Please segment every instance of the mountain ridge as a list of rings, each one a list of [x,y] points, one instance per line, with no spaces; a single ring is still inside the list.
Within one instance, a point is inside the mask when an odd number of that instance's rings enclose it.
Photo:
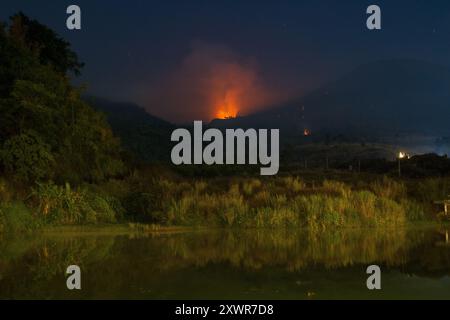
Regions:
[[[336,80],[331,81],[301,97],[292,99],[288,102],[254,114],[233,119],[213,120],[210,125],[216,127],[256,127],[279,128],[290,134],[301,133],[306,127],[313,132],[320,132],[349,133],[365,135],[373,135],[406,133],[449,134],[446,118],[450,118],[450,71],[449,67],[423,61],[410,59],[390,59],[371,62],[360,65]]]
[[[97,110],[105,114],[108,121],[115,135],[120,138],[125,149],[132,152],[132,154],[137,156],[139,160],[156,163],[161,162],[168,162],[170,155],[170,134],[174,128],[173,124],[156,116],[150,114],[143,108],[136,104],[128,102],[116,102],[103,98],[92,96],[86,96],[85,100]]]

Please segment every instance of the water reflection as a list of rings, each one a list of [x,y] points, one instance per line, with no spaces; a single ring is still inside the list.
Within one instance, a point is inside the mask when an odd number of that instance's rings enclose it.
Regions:
[[[276,299],[335,298],[450,298],[450,246],[448,238],[449,230],[444,227],[429,228],[388,229],[364,229],[324,231],[298,230],[270,230],[200,231],[171,234],[143,234],[111,235],[43,236],[32,239],[1,240],[0,245],[0,298],[151,298],[155,299],[174,298],[272,298]],[[365,267],[370,264],[379,264],[383,271],[383,292],[368,292],[365,286]],[[72,264],[78,264],[82,270],[82,291],[67,291],[65,285],[65,269]]]

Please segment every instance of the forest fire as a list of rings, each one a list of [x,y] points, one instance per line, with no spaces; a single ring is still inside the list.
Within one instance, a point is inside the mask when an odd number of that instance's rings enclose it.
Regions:
[[[172,72],[168,73],[156,87],[152,88],[151,94],[145,91],[145,96],[149,98],[146,104],[151,108],[155,107],[155,110],[149,109],[149,111],[167,118],[176,123],[182,123],[196,119],[201,119],[208,121],[215,119],[226,119],[244,116],[257,112],[268,106],[274,105],[282,100],[281,95],[268,85],[260,74],[258,65],[253,59],[242,56],[226,46],[199,42],[194,42],[191,51]],[[160,109],[156,106],[165,106]]]
[[[229,119],[236,118],[237,114],[237,112],[230,112],[227,110],[219,110],[216,114],[216,118],[221,119]]]
[[[237,117],[239,110],[237,100],[237,93],[231,90],[226,93],[223,99],[224,100],[217,104],[219,105],[215,108],[217,110],[215,116],[216,118],[221,119],[228,119]]]

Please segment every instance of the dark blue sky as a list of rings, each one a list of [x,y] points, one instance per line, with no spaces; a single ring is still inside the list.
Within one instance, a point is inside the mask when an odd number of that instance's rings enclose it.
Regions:
[[[205,71],[197,73],[192,69],[212,69],[224,73],[222,65],[231,66],[234,71],[223,77],[236,75],[247,81],[242,87],[250,92],[259,90],[275,92],[266,100],[272,102],[299,95],[350,70],[359,64],[386,58],[412,58],[450,65],[450,1],[366,1],[362,0],[346,1],[255,1],[149,1],[139,0],[117,1],[39,1],[3,0],[0,4],[0,18],[4,21],[12,14],[20,10],[54,29],[71,43],[86,66],[79,81],[86,82],[91,93],[110,98],[137,102],[155,114],[175,120],[182,120],[189,117],[170,106],[164,106],[164,102],[173,99],[167,104],[176,104],[186,99],[197,104],[207,103],[195,85],[204,86]],[[82,11],[82,31],[70,31],[65,28],[65,9],[70,4],[78,4]],[[382,10],[382,31],[370,31],[366,29],[366,7],[371,4],[378,4]],[[244,103],[261,104],[265,97]],[[185,108],[194,108],[188,102]],[[257,85],[248,83],[258,81]]]

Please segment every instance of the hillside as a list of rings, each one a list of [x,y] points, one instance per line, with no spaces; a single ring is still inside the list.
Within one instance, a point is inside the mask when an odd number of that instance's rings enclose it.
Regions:
[[[302,132],[305,127],[317,134],[323,133],[344,134],[375,139],[384,136],[403,134],[442,135],[447,135],[450,131],[448,120],[450,116],[450,68],[420,61],[410,60],[385,60],[366,64],[359,67],[335,81],[331,82],[304,96],[266,111],[240,118],[223,120],[214,120],[210,125],[220,127],[258,127],[279,128],[286,133],[293,134]]]
[[[148,162],[167,162],[170,157],[170,134],[173,129],[173,125],[167,121],[151,115],[142,108],[135,104],[131,103],[112,102],[108,100],[90,96],[85,98],[94,108],[105,113],[114,133],[120,138],[125,149],[132,152],[139,159]]]

